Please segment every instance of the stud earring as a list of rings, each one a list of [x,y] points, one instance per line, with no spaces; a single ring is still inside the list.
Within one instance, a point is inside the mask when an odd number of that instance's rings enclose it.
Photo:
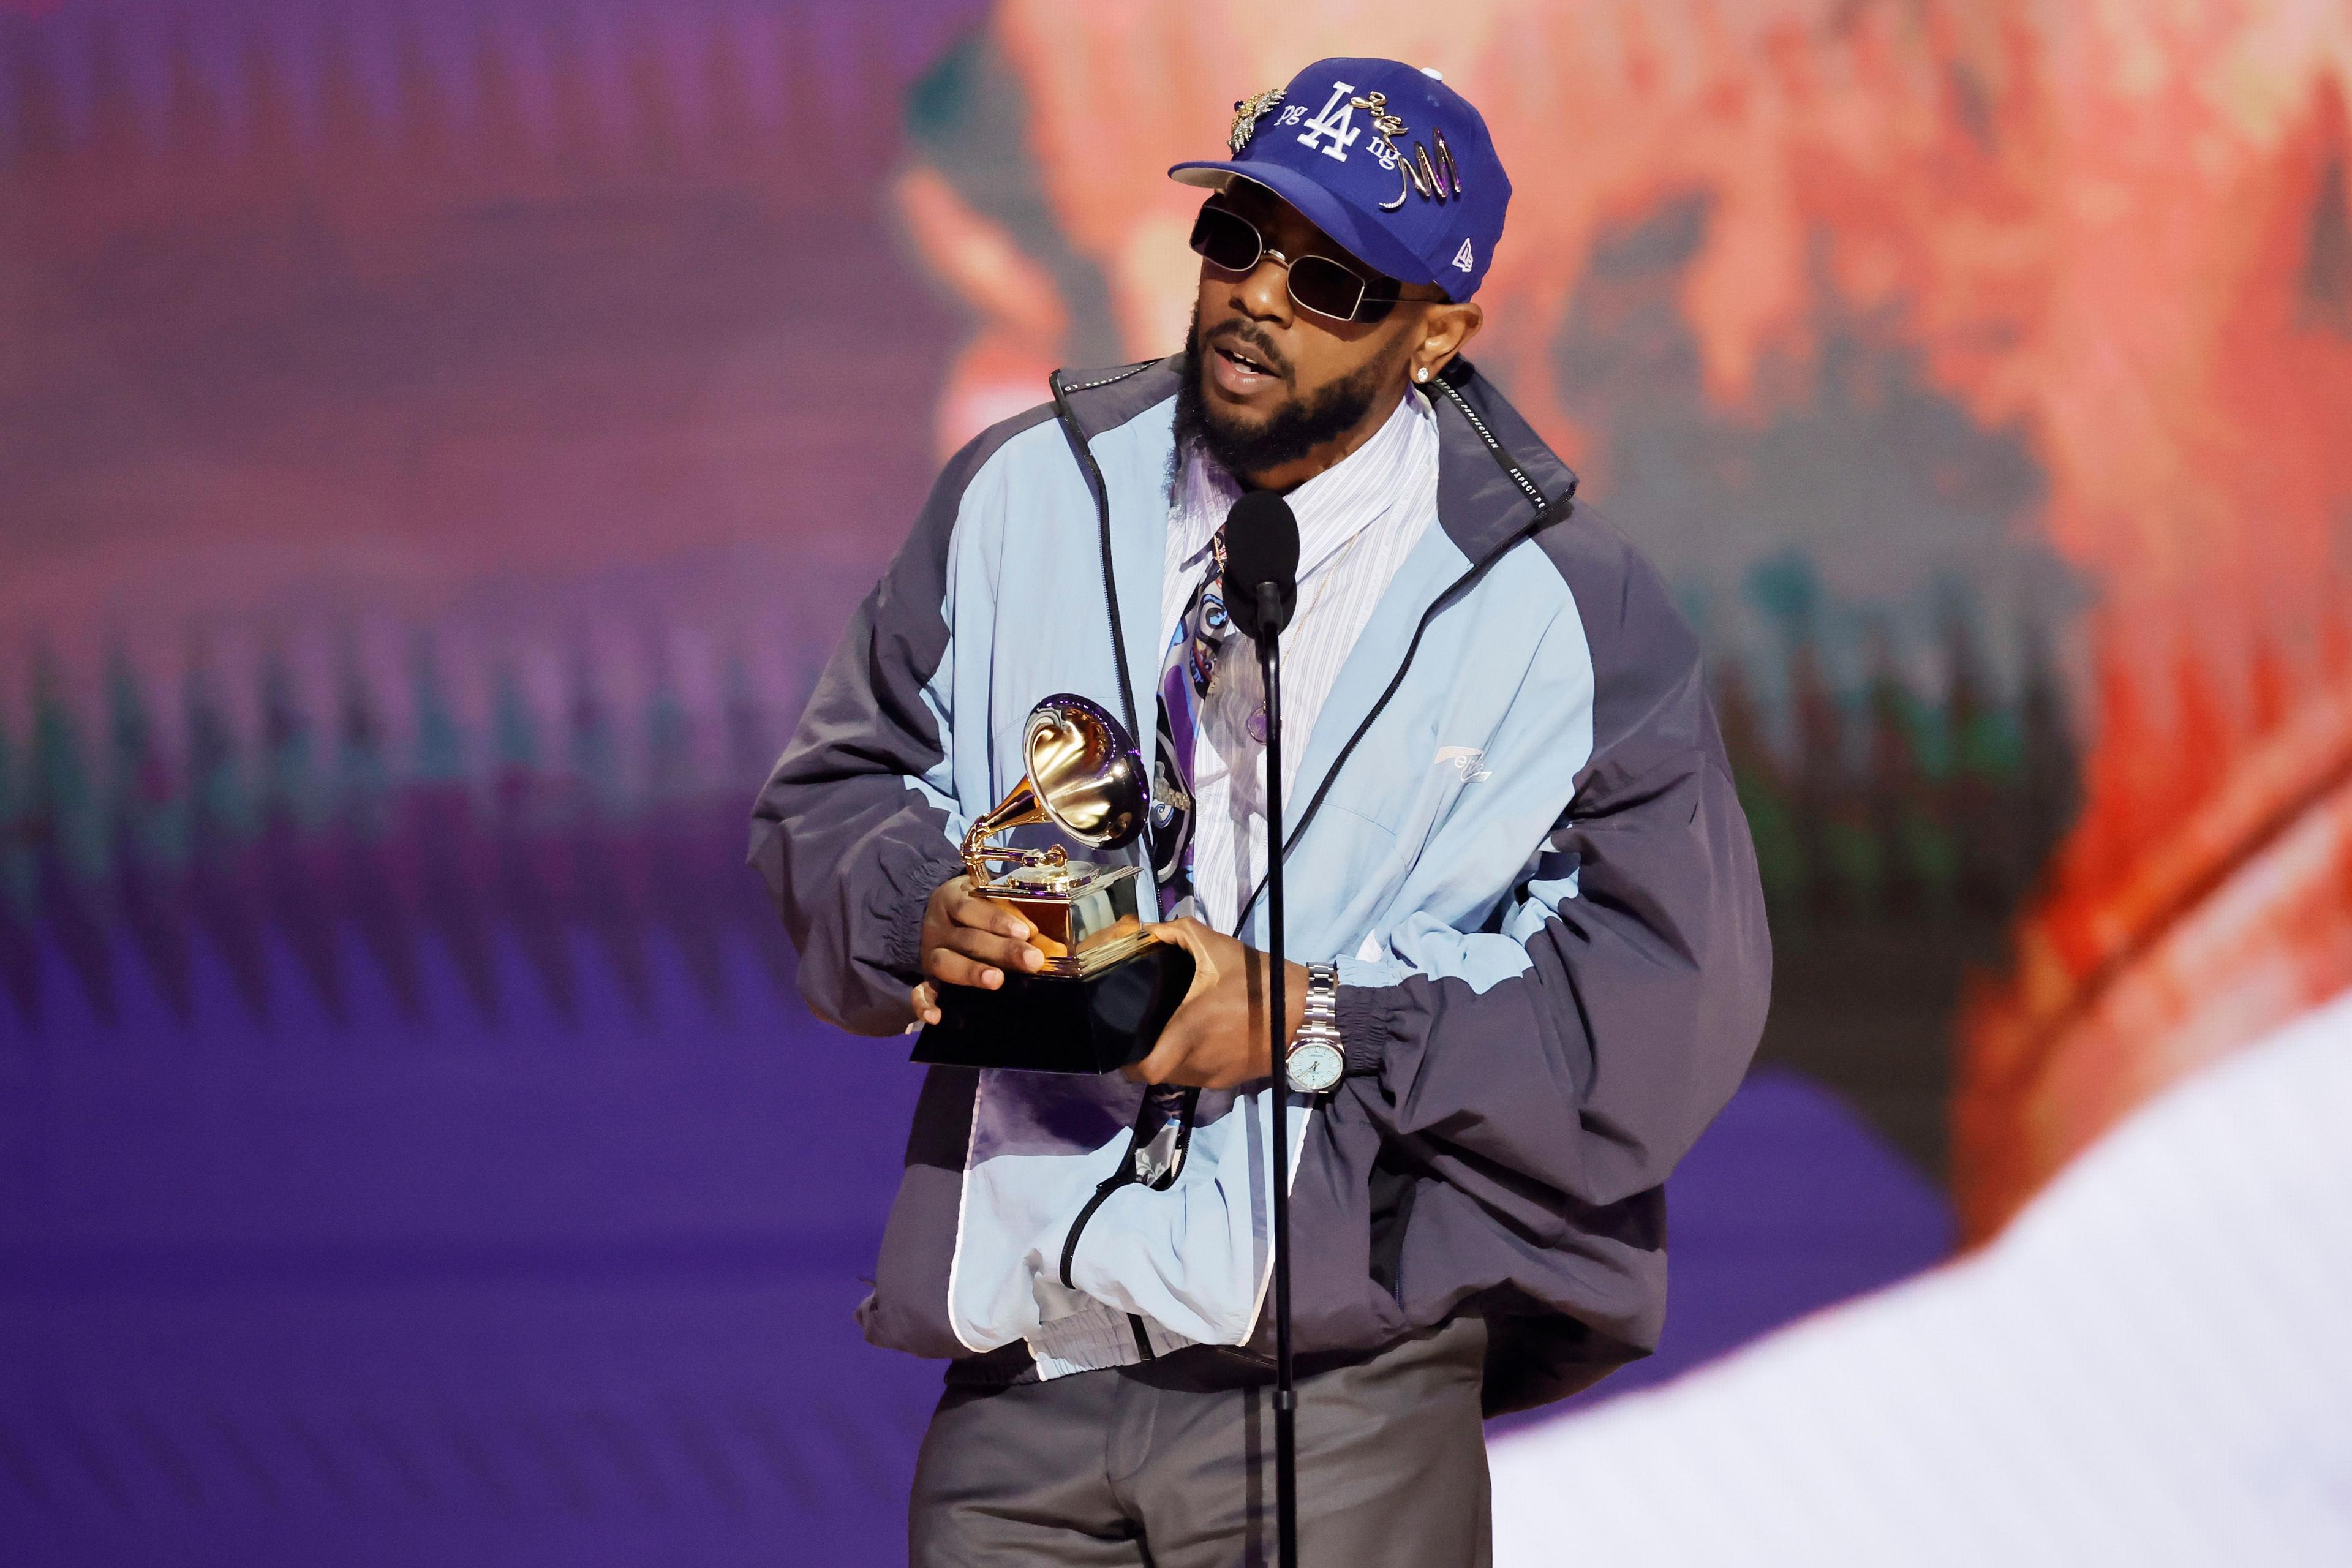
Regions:
[[[1424,383],[1428,380],[1430,373],[1428,368],[1424,366],[1417,369],[1415,374],[1416,381]]]

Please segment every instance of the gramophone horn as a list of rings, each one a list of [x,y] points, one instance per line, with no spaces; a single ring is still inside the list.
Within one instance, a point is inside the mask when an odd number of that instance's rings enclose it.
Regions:
[[[1071,837],[1092,848],[1116,849],[1134,841],[1143,827],[1150,792],[1138,747],[1120,723],[1101,707],[1083,697],[1066,693],[1048,697],[1034,707],[1024,726],[1024,751],[1028,783],[1041,813]]]
[[[1048,815],[1040,803],[1035,784],[1032,778],[1024,776],[997,805],[973,822],[967,833],[967,853],[995,835],[1021,826],[1048,820]]]

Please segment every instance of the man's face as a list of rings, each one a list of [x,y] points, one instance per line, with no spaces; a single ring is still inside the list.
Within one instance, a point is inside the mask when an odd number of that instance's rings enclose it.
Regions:
[[[1343,437],[1402,390],[1409,352],[1422,330],[1423,305],[1402,302],[1376,323],[1338,321],[1300,309],[1290,297],[1286,269],[1268,257],[1244,276],[1202,261],[1179,421],[1234,474],[1255,481],[1302,462],[1311,452]],[[1292,259],[1312,254],[1333,258],[1381,289],[1394,287],[1342,249],[1294,208],[1261,186],[1237,180],[1214,200],[1255,225],[1267,246]]]

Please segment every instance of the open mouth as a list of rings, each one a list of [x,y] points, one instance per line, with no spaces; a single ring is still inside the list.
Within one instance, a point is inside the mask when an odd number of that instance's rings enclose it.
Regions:
[[[1279,374],[1271,365],[1252,357],[1240,350],[1220,345],[1215,351],[1219,355],[1244,374],[1267,376],[1274,376]]]

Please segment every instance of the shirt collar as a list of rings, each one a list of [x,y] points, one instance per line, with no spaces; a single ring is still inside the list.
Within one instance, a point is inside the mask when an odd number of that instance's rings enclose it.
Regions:
[[[1215,532],[1243,492],[1240,484],[1221,466],[1196,447],[1187,450],[1171,515],[1170,528],[1175,533],[1181,564],[1189,569],[1205,554]]]
[[[1297,488],[1287,497],[1300,528],[1300,577],[1312,573],[1362,530],[1383,517],[1407,488],[1402,481],[1425,464],[1433,468],[1437,458],[1434,412],[1418,389],[1409,387],[1388,420],[1359,449]],[[1189,568],[1205,554],[1213,535],[1243,492],[1241,485],[1215,460],[1196,447],[1187,451],[1169,523],[1177,535],[1180,563]]]
[[[1434,471],[1437,452],[1433,413],[1417,391],[1409,387],[1390,417],[1357,451],[1293,490],[1288,498],[1300,529],[1300,579],[1309,576],[1362,531],[1385,518],[1410,488],[1407,480],[1423,460]]]

